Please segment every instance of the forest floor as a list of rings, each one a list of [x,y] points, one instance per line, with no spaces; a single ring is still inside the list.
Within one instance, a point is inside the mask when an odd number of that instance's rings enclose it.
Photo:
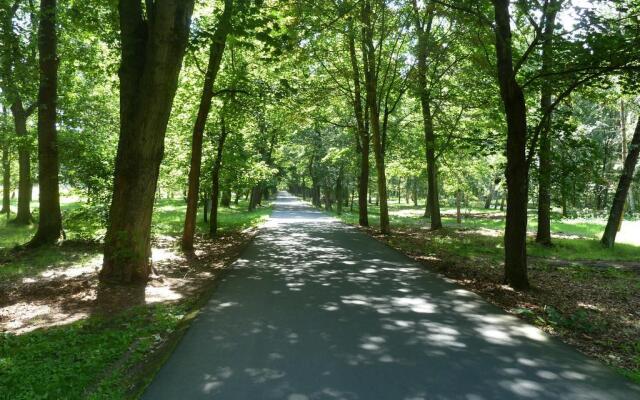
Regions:
[[[65,204],[67,240],[60,245],[29,251],[13,250],[14,245],[26,241],[33,232],[33,227],[17,228],[3,221],[0,225],[0,341],[0,392],[12,399],[55,398],[79,398],[110,399],[123,398],[136,389],[150,359],[168,345],[185,318],[209,292],[221,270],[235,260],[241,250],[255,235],[257,225],[266,219],[272,210],[268,206],[249,213],[244,202],[233,208],[220,210],[220,235],[213,240],[205,239],[206,225],[201,222],[196,249],[192,256],[187,256],[179,250],[178,242],[184,213],[184,202],[179,200],[160,200],[155,208],[152,248],[154,272],[148,285],[118,287],[99,284],[97,276],[101,263],[101,237],[104,233],[96,210],[73,201]]]
[[[423,208],[390,203],[393,234],[386,236],[380,235],[375,228],[379,222],[377,211],[370,207],[370,227],[362,230],[422,263],[427,268],[456,281],[496,305],[526,320],[576,347],[584,353],[611,365],[636,382],[640,382],[640,259],[640,221],[628,221],[624,223],[620,238],[614,249],[603,249],[598,240],[606,221],[595,219],[553,220],[552,226],[554,246],[549,248],[535,243],[533,230],[528,244],[530,291],[517,292],[503,284],[503,238],[504,214],[496,211],[475,210],[468,212],[461,225],[456,223],[455,210],[443,209],[445,228],[436,232],[429,230],[429,220],[422,217]],[[358,211],[348,211],[339,217],[348,224],[357,225]],[[535,227],[535,221],[530,221],[530,230]]]

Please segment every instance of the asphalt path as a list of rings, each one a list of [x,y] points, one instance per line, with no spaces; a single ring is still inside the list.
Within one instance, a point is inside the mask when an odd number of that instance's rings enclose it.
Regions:
[[[274,211],[269,221],[224,277],[212,297],[145,392],[143,399],[236,399],[259,400],[273,399],[296,400],[334,399],[356,400],[397,399],[401,400],[578,399],[583,400],[640,399],[640,390],[612,370],[483,300],[478,296],[422,268],[410,259],[362,233],[312,208],[283,192],[279,194]]]

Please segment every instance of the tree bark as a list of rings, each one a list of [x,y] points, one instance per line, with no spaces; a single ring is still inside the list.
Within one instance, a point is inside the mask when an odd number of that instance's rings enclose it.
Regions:
[[[2,155],[3,177],[3,194],[2,209],[0,213],[5,213],[10,214],[10,189],[11,181],[10,164],[9,149],[7,143],[3,147]]]
[[[336,197],[336,210],[338,215],[341,215],[342,213],[344,203],[343,202],[343,189],[342,185],[343,175],[343,169],[344,168],[340,167],[339,174],[336,183],[335,191]]]
[[[640,119],[636,127],[632,140],[628,148],[628,152],[621,175],[610,212],[608,220],[601,242],[605,247],[610,248],[614,246],[619,224],[623,214],[625,204],[634,173],[640,151]]]
[[[19,79],[14,73],[17,62],[24,62],[20,45],[21,40],[14,29],[14,19],[20,3],[15,1],[13,7],[7,7],[2,14],[3,18],[1,22],[2,34],[2,49],[5,57],[0,57],[3,77],[0,81],[3,94],[8,100],[11,105],[10,109],[14,120],[15,131],[18,141],[18,161],[19,171],[18,194],[18,208],[16,217],[13,223],[20,225],[29,225],[32,219],[30,208],[32,196],[32,189],[30,155],[31,152],[27,128],[27,119],[35,109],[33,105],[25,109],[18,83]]]
[[[350,19],[349,30],[349,50],[354,88],[353,93],[353,105],[356,122],[356,149],[360,157],[360,170],[358,182],[359,225],[365,227],[369,227],[368,215],[367,198],[369,179],[369,171],[370,137],[365,119],[365,112],[363,111],[362,96],[362,92],[360,78],[360,69],[357,58],[355,42],[355,34],[352,21]]]
[[[8,217],[11,211],[10,210],[11,170],[10,156],[9,147],[9,142],[8,138],[5,138],[2,148],[3,187],[2,202],[2,208],[0,211],[0,213],[6,213]],[[7,120],[7,112],[3,105],[0,104],[0,108],[2,108],[2,116],[3,120]]]
[[[501,96],[505,110],[507,126],[507,165],[506,169],[507,187],[507,205],[505,235],[505,282],[516,289],[525,289],[529,287],[527,268],[526,241],[528,190],[528,169],[526,153],[527,135],[526,107],[524,94],[516,79],[513,63],[509,6],[510,0],[493,0],[496,26],[495,28],[498,77]]]
[[[204,195],[202,199],[203,211],[203,221],[206,223],[208,223],[209,202],[210,200],[207,195]]]
[[[326,185],[324,187],[324,196],[325,210],[328,211],[332,211],[332,203],[331,190],[330,186]]]
[[[552,117],[551,118],[552,95],[553,90],[551,82],[543,79],[541,93],[541,112],[545,121],[540,131],[539,142],[538,218],[538,225],[537,229],[536,242],[548,246],[552,244],[551,237],[551,177],[552,171],[550,130]],[[544,75],[551,71],[553,62],[553,37],[555,26],[556,17],[559,7],[559,0],[551,0],[547,7],[543,37],[542,50],[542,60],[541,75]]]
[[[222,194],[220,203],[221,207],[228,208],[232,207],[231,206],[231,200],[232,196],[231,191],[230,189],[226,189],[222,191]]]
[[[161,0],[146,3],[149,9],[144,12],[141,2],[132,0],[119,2],[122,55],[120,71],[120,134],[116,158],[113,194],[105,240],[103,266],[100,276],[101,280],[122,283],[146,282],[151,271],[150,258],[150,227],[159,170],[164,150],[164,139],[188,36],[194,0]]]
[[[219,179],[221,170],[224,144],[228,134],[226,127],[224,116],[221,116],[221,128],[220,135],[218,139],[216,156],[214,160],[212,174],[212,204],[210,216],[210,237],[216,237],[218,226],[218,208],[219,186]]]
[[[35,246],[55,243],[61,235],[62,227],[59,192],[59,169],[56,119],[57,107],[57,74],[58,68],[56,22],[56,0],[40,0],[40,15],[38,40],[40,79],[38,99],[38,154],[39,176],[39,220],[37,232],[28,245]]]
[[[364,67],[367,92],[366,96],[369,113],[369,117],[376,166],[378,185],[378,198],[380,213],[380,232],[386,234],[391,233],[388,209],[388,200],[385,167],[384,157],[382,143],[380,121],[380,113],[378,105],[376,52],[373,42],[374,28],[371,19],[372,10],[370,0],[364,0],[362,8],[363,38]]]
[[[249,203],[249,207],[248,210],[250,211],[254,211],[260,203],[261,202],[262,190],[261,185],[258,184],[252,188],[250,195]]]
[[[28,116],[21,101],[17,100],[12,104],[11,109],[14,119],[15,128],[16,134],[20,141],[18,148],[19,179],[18,186],[18,202],[17,215],[13,222],[19,225],[26,225],[30,224],[32,219],[30,207],[32,196],[31,164],[30,161],[31,155],[30,146],[28,142],[27,121]]]
[[[492,180],[489,185],[489,190],[488,194],[485,199],[484,209],[489,209],[491,208],[491,204],[493,200],[495,193],[495,188],[496,184],[494,180]]]
[[[461,215],[461,208],[462,192],[459,188],[456,193],[456,218],[457,224],[461,224],[462,220]]]
[[[207,119],[210,112],[212,100],[214,94],[213,89],[226,44],[226,38],[231,28],[231,20],[233,4],[233,0],[225,0],[225,8],[215,32],[209,51],[209,59],[198,111],[192,134],[192,148],[188,184],[187,207],[181,244],[183,250],[188,251],[192,250],[196,225],[197,200],[201,170],[203,135]]]
[[[430,225],[432,230],[436,230],[442,228],[442,224],[439,204],[438,185],[438,177],[435,151],[436,141],[436,137],[433,125],[433,117],[431,109],[431,101],[428,88],[427,75],[427,63],[429,55],[429,43],[434,15],[434,3],[430,2],[427,7],[426,14],[426,21],[422,21],[420,17],[420,11],[417,2],[413,0],[414,16],[414,23],[417,34],[417,39],[416,56],[418,64],[418,96],[420,101],[423,120],[423,131],[425,143],[425,156],[427,164],[427,198],[425,216],[430,218]]]

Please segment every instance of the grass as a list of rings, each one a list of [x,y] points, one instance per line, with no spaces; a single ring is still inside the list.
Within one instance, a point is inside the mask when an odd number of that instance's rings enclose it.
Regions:
[[[380,238],[392,246],[423,261],[427,266],[480,294],[489,301],[564,339],[584,352],[614,367],[633,382],[640,383],[640,326],[635,318],[640,290],[640,274],[635,270],[611,265],[617,261],[640,262],[640,233],[633,232],[638,226],[636,221],[627,226],[627,239],[639,244],[617,243],[613,249],[604,249],[598,240],[604,229],[605,221],[597,218],[563,219],[552,219],[553,247],[538,245],[533,239],[536,226],[534,218],[529,221],[530,238],[527,246],[529,256],[535,257],[530,261],[529,274],[532,290],[514,293],[503,285],[504,230],[504,215],[498,212],[475,209],[459,225],[452,216],[456,210],[443,208],[443,229],[436,231],[429,230],[429,220],[422,218],[423,208],[390,203],[391,235]],[[369,222],[374,231],[379,223],[378,210],[372,206],[369,211]],[[340,218],[350,224],[358,224],[358,213],[346,211]]]
[[[177,237],[181,235],[184,222],[184,216],[186,212],[186,205],[184,201],[172,199],[163,199],[156,202],[152,225],[152,233],[155,235],[165,235]],[[232,231],[240,231],[250,227],[255,226],[262,221],[270,214],[271,210],[270,206],[258,208],[252,212],[247,212],[247,201],[240,201],[238,205],[233,205],[229,208],[219,207],[218,212],[218,233],[223,234]],[[208,224],[201,218],[199,218],[197,228],[199,234],[206,235],[209,229]]]
[[[61,268],[82,266],[93,261],[100,253],[100,246],[97,242],[103,237],[105,232],[104,209],[75,201],[67,201],[62,204],[66,237],[71,241],[80,241],[76,244],[59,246],[49,246],[17,253],[9,253],[16,246],[27,242],[35,232],[35,226],[15,226],[3,218],[0,222],[0,254],[5,253],[0,259],[0,282],[35,276],[52,268]],[[157,201],[154,211],[152,226],[152,234],[156,237],[162,236],[179,237],[182,231],[186,206],[183,200],[163,199]],[[218,220],[220,234],[243,230],[257,225],[267,218],[271,211],[271,206],[259,208],[252,212],[246,212],[247,204],[243,201],[229,208],[220,208]],[[208,233],[208,225],[199,217],[197,229],[199,235],[206,237]]]
[[[437,233],[429,233],[429,220],[422,217],[423,208],[404,204],[389,203],[392,229],[407,230],[423,230],[429,237],[427,252],[453,254],[465,257],[476,255],[488,256],[497,259],[501,258],[504,250],[503,236],[504,222],[503,214],[494,210],[470,209],[472,217],[464,218],[460,225],[453,217],[443,216],[444,229]],[[556,236],[553,240],[554,246],[550,247],[537,244],[532,237],[528,244],[528,252],[529,256],[572,260],[638,261],[640,257],[640,246],[626,243],[617,243],[613,249],[605,249],[599,244],[599,239],[604,229],[605,222],[599,219],[582,219],[552,219],[552,233]],[[349,224],[358,225],[357,207],[352,211],[346,210],[339,218]],[[369,206],[369,226],[376,227],[379,223],[379,212],[375,206]],[[529,223],[529,230],[532,235],[536,228],[535,218],[531,217]],[[442,212],[446,215],[453,213],[455,209],[443,208]]]
[[[197,305],[199,299],[186,297],[179,301],[140,306],[109,316],[94,314],[85,319],[62,326],[40,329],[20,334],[0,333],[0,400],[45,399],[123,399],[133,396],[129,392],[131,385],[139,383],[140,376],[131,375],[147,357],[167,340],[184,320],[183,316]],[[104,235],[103,210],[74,201],[62,204],[67,238],[90,240],[90,242],[79,241],[27,251],[8,252],[13,246],[26,242],[34,232],[34,227],[17,227],[4,221],[0,223],[0,247],[6,254],[0,258],[0,282],[17,281],[22,278],[36,278],[44,271],[82,266],[100,257],[100,247],[96,240]],[[152,227],[153,236],[177,236],[181,234],[185,208],[184,201],[162,199],[155,204]],[[219,209],[219,232],[223,234],[241,231],[265,220],[271,212],[270,205],[247,213],[245,201],[237,206]],[[209,227],[200,219],[198,229],[199,235],[206,236]]]
[[[185,304],[168,304],[149,307],[140,307],[126,311],[113,318],[96,316],[61,327],[38,330],[21,335],[1,334],[0,342],[0,399],[15,400],[52,399],[113,399],[124,398],[126,393],[127,371],[143,359],[145,355],[175,329],[188,308]]]

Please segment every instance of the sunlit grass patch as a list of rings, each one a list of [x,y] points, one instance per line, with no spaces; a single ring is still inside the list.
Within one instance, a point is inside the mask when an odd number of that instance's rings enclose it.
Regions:
[[[0,250],[17,246],[26,242],[35,234],[36,227],[34,225],[20,226],[13,225],[10,221],[6,219],[5,214],[0,217]]]
[[[555,238],[552,247],[542,246],[532,241],[528,245],[528,254],[531,256],[555,258],[569,260],[600,260],[623,261],[640,261],[640,247],[628,244],[618,243],[611,249],[604,248],[598,239],[592,239],[586,238],[582,239],[574,238],[569,239]]]
[[[238,205],[233,205],[229,208],[221,207],[218,208],[218,232],[222,234],[229,232],[242,230],[257,225],[266,219],[270,214],[272,210],[271,206],[265,202],[265,205],[251,212],[247,211],[248,203],[245,201],[240,201]],[[152,223],[152,233],[156,235],[160,234],[170,236],[178,237],[182,234],[184,223],[184,218],[186,211],[186,204],[184,200],[168,199],[163,199],[156,202]],[[209,225],[204,220],[202,214],[202,209],[198,209],[197,228],[199,234],[206,236],[209,231]]]
[[[458,224],[455,217],[447,216],[442,217],[444,229],[437,232],[429,232],[430,220],[423,217],[424,207],[402,204],[390,203],[390,219],[392,231],[396,229],[419,230],[425,237],[427,250],[467,257],[475,255],[488,256],[497,259],[503,257],[504,243],[503,235],[504,227],[504,220],[499,211],[473,208],[470,212],[472,216],[463,218],[462,223]],[[581,218],[577,219],[552,219],[553,246],[549,247],[536,244],[532,235],[527,246],[529,256],[577,260],[640,261],[640,246],[629,243],[629,238],[624,242],[617,243],[613,249],[604,249],[598,240],[604,229],[605,221],[600,218]],[[347,209],[339,218],[347,224],[358,225],[358,214],[357,207],[354,203],[354,211]],[[375,205],[369,205],[369,225],[375,229],[379,223],[379,210]],[[622,233],[629,232],[633,237],[633,229],[640,229],[639,221],[625,221]],[[532,215],[529,222],[530,235],[535,234],[536,220]],[[443,215],[450,215],[455,209],[443,208]],[[640,231],[637,237],[640,241]]]

